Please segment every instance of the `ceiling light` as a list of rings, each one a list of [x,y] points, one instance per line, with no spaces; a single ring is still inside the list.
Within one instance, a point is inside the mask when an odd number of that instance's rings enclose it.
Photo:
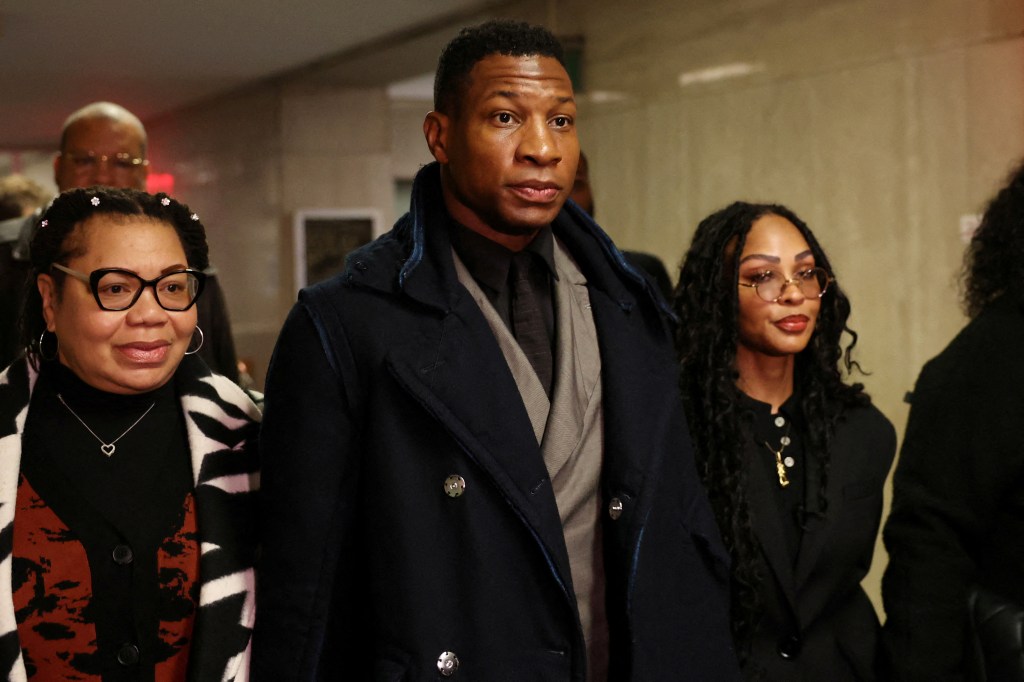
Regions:
[[[738,62],[685,72],[679,75],[678,80],[680,87],[685,87],[693,85],[713,82],[733,78],[745,76],[764,71],[766,66],[762,63],[756,63]]]

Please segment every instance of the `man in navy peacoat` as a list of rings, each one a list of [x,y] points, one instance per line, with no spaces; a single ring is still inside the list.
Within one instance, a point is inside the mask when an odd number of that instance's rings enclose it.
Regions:
[[[677,388],[670,313],[660,296],[585,213],[566,201],[579,155],[571,86],[557,55],[547,54],[530,40],[554,40],[541,28],[495,21],[459,35],[491,49],[470,57],[457,104],[446,103],[443,85],[423,129],[436,162],[422,169],[415,180],[410,210],[389,233],[350,256],[343,275],[302,292],[282,331],[268,377],[263,436],[262,545],[253,654],[253,680],[624,680],[647,681],[738,679],[728,628],[727,558],[697,476]],[[468,228],[515,252],[548,229],[584,275],[599,349],[603,415],[595,499],[596,541],[587,550],[599,566],[594,595],[577,595],[575,566],[552,483],[520,388],[481,305],[460,281],[451,231]],[[603,646],[580,616],[580,602],[600,604],[606,636]]]

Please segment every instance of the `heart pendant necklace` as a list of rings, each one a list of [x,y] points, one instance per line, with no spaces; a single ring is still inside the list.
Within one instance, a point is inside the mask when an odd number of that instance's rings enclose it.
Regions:
[[[64,406],[82,425],[90,434],[100,442],[100,451],[109,458],[113,455],[116,449],[116,443],[126,435],[145,418],[155,405],[155,401],[150,405],[140,417],[119,436],[109,443],[104,442],[81,418],[67,403],[59,392],[56,396]]]

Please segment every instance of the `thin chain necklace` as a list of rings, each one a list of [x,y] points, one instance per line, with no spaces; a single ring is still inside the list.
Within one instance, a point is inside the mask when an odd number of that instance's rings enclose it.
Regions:
[[[777,451],[771,447],[767,441],[763,441],[765,446],[775,457],[777,475],[780,487],[785,488],[790,484],[786,470],[786,466],[793,466],[793,457],[788,457],[783,460],[783,453],[791,441],[789,435],[790,429],[787,427],[787,432],[780,440],[780,447]]]
[[[109,458],[113,455],[116,449],[116,443],[126,435],[142,421],[155,406],[155,401],[150,405],[140,417],[119,436],[109,443],[107,443],[95,433],[77,413],[69,406],[60,393],[56,395],[64,406],[82,425],[90,434],[101,443],[100,451]]]

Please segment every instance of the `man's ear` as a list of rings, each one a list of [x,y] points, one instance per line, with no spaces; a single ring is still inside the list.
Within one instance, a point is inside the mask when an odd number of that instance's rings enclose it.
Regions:
[[[447,143],[448,132],[450,128],[450,116],[436,111],[431,111],[426,116],[423,125],[423,131],[429,149],[432,155],[440,164],[448,164]]]
[[[55,330],[55,318],[56,314],[55,309],[58,295],[56,281],[48,274],[41,274],[37,276],[36,285],[42,299],[42,310],[47,330],[51,332]]]
[[[64,161],[62,152],[57,152],[54,157],[53,160],[54,182],[59,186],[62,172],[62,165]]]

